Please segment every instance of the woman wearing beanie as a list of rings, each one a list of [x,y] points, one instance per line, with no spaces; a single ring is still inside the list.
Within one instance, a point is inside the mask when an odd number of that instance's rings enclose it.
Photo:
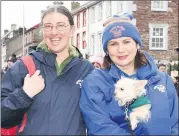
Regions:
[[[115,16],[104,23],[105,27],[103,33],[102,39],[103,49],[106,54],[104,59],[105,67],[104,69],[96,69],[90,74],[86,77],[82,84],[82,92],[80,102],[80,106],[84,119],[86,123],[89,135],[157,135],[178,135],[178,100],[175,88],[171,78],[165,73],[159,72],[152,58],[147,52],[139,50],[142,45],[142,41],[141,36],[136,26],[133,25],[130,21],[132,18],[130,14],[125,14],[122,16]],[[151,116],[147,122],[138,122],[136,129],[131,129],[129,122],[124,118],[132,112],[128,109],[125,115],[125,107],[121,106],[114,97],[115,84],[121,79],[121,77],[131,78],[137,80],[147,80],[147,84],[145,86],[146,94],[145,96],[149,101],[151,105],[150,112],[151,112]]]
[[[99,56],[91,56],[90,58],[89,56],[89,61],[92,63],[95,68],[102,68],[103,66],[103,58]]]

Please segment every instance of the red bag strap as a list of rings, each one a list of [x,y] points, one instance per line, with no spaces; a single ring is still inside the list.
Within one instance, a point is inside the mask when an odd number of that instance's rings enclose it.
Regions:
[[[36,66],[32,57],[33,56],[23,56],[21,59],[26,67],[31,77],[35,72],[36,70]],[[23,131],[25,127],[27,120],[27,114],[25,114],[21,125],[19,131],[18,130],[19,133]]]
[[[33,56],[24,56],[21,58],[27,69],[31,77],[35,72],[36,70],[36,66],[32,57]]]

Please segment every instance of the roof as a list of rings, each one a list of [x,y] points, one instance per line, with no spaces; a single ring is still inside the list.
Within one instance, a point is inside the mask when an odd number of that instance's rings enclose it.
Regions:
[[[40,23],[37,24],[25,31],[25,34],[34,29],[38,28],[40,25]],[[17,34],[11,38],[7,39],[6,42],[9,42],[18,37],[23,34],[18,34],[20,33]]]
[[[84,11],[83,10],[88,8],[102,1],[90,1],[86,3],[80,6],[80,7],[75,9],[71,11],[72,13],[72,15],[74,15],[80,12],[80,11]]]
[[[25,31],[26,34],[28,32],[39,27],[40,25],[40,23],[37,24]]]

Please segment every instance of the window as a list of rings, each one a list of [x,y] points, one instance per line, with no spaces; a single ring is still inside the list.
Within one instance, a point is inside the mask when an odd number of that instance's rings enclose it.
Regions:
[[[98,11],[98,20],[102,20],[102,14],[103,16],[102,11],[103,11],[102,2],[99,4]]]
[[[77,34],[76,41],[76,47],[79,48],[80,40],[80,36],[81,35]]]
[[[91,22],[94,23],[95,21],[95,7],[92,7],[91,10]]]
[[[34,33],[35,35],[34,30],[32,30],[32,42],[36,41],[35,40],[34,37],[35,37]],[[39,33],[38,33],[39,35],[41,34]]]
[[[32,41],[32,31],[30,31],[29,36],[30,44]]]
[[[167,11],[168,9],[168,1],[151,1],[151,11]]]
[[[150,31],[150,35],[149,39],[150,39],[149,45],[149,49],[152,50],[167,50],[168,46],[168,25],[166,24],[149,24]]]
[[[86,26],[86,11],[84,11],[83,14],[83,26]]]
[[[86,47],[86,32],[83,32],[83,36],[82,47],[84,50]]]
[[[102,55],[103,50],[102,45],[102,33],[100,32],[98,32],[98,43],[97,48],[98,46],[97,50],[100,56],[101,55]]]
[[[77,28],[80,28],[80,14],[78,14],[77,17]]]
[[[95,52],[95,35],[93,35],[95,34],[91,35],[91,54],[94,54]]]
[[[28,43],[27,38],[27,33],[25,36],[25,45],[29,44]]]
[[[117,13],[123,12],[123,1],[117,1]]]
[[[106,7],[107,11],[106,9],[107,13],[107,17],[111,16],[112,13],[111,8],[111,1],[107,1],[106,3]]]

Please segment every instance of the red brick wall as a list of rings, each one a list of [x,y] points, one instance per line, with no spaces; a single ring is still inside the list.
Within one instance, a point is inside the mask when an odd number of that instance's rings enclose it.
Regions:
[[[178,46],[178,2],[177,0],[173,0],[168,2],[168,11],[151,11],[151,1],[145,1],[135,1],[136,7],[136,11],[133,12],[133,14],[136,19],[136,24],[140,31],[143,39],[144,48],[143,49],[148,51],[155,59],[161,60],[178,59],[178,55],[176,51],[175,50]],[[167,24],[169,25],[168,30],[168,50],[166,51],[155,51],[149,50],[149,23],[154,23],[158,24],[162,23]]]

